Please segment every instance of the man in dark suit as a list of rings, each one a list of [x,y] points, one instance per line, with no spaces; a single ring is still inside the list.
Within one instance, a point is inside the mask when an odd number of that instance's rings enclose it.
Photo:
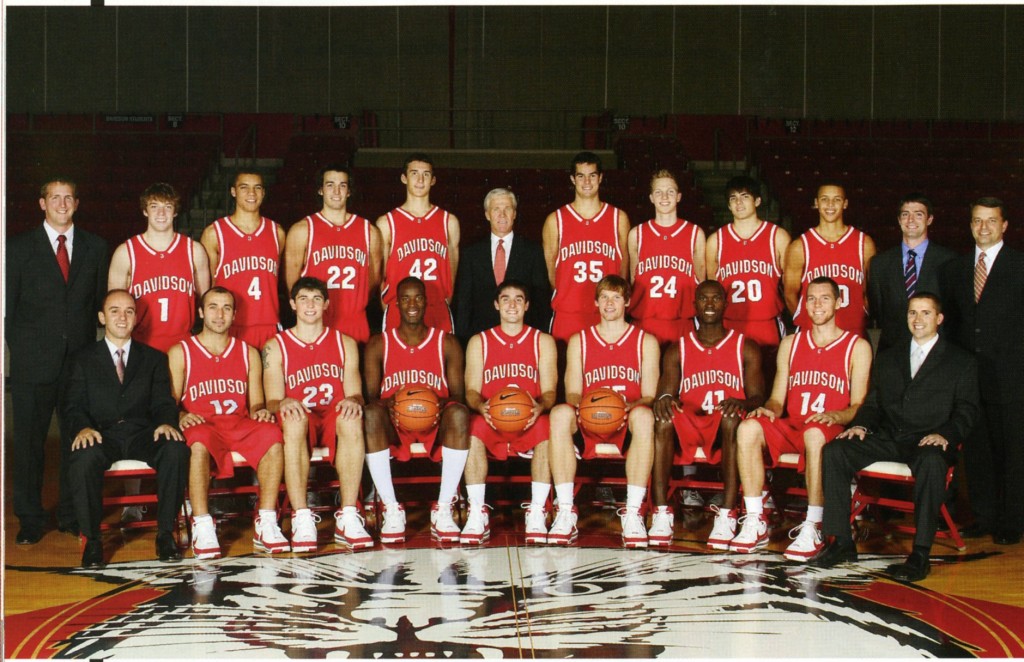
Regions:
[[[464,344],[474,335],[498,325],[500,321],[494,302],[496,286],[506,279],[518,280],[530,286],[530,307],[525,320],[528,325],[546,331],[550,325],[551,312],[550,303],[551,294],[543,252],[540,246],[513,232],[517,202],[516,196],[507,188],[495,188],[487,194],[484,201],[485,215],[491,227],[491,236],[462,250],[454,298],[455,333]]]
[[[7,245],[5,334],[11,359],[9,379],[13,412],[13,434],[7,453],[13,465],[12,475],[14,510],[21,527],[16,539],[17,544],[35,544],[42,537],[48,519],[42,503],[45,443],[54,409],[61,413],[71,358],[79,349],[96,340],[96,317],[106,290],[109,253],[104,240],[73,225],[73,217],[79,203],[74,182],[59,177],[42,185],[39,204],[46,216],[41,226],[12,238]],[[56,513],[59,530],[78,533],[67,483],[67,459],[70,451],[68,429],[59,416],[61,457],[59,501]]]
[[[105,328],[104,339],[80,351],[73,360],[64,417],[69,428],[75,432],[68,471],[78,523],[86,539],[82,567],[94,567],[104,564],[101,536],[103,474],[116,460],[129,459],[145,461],[157,472],[157,554],[161,561],[181,560],[172,534],[187,482],[190,452],[178,427],[178,408],[172,395],[168,362],[165,354],[131,338],[136,318],[136,302],[126,290],[110,290],[98,318]]]
[[[1003,244],[1003,235],[1007,227],[1004,204],[998,198],[982,197],[971,206],[971,230],[976,245],[972,252],[949,263],[943,271],[942,280],[950,339],[975,355],[983,379],[980,385],[982,413],[978,426],[965,447],[964,460],[971,507],[975,521],[964,533],[971,538],[991,533],[996,544],[1014,544],[1020,542],[1024,523],[1024,431],[1019,413],[1024,409],[1024,254]]]
[[[848,428],[823,450],[825,509],[822,533],[836,537],[810,565],[827,568],[857,558],[856,546],[850,534],[850,483],[856,472],[877,461],[906,462],[914,476],[915,532],[913,550],[904,563],[889,566],[886,572],[899,581],[920,581],[930,572],[929,555],[936,530],[936,522],[945,494],[945,478],[949,467],[955,460],[957,447],[966,440],[979,416],[978,367],[972,355],[937,334],[943,319],[941,300],[934,293],[918,292],[908,302],[907,323],[912,339],[881,352],[874,363],[869,393]]]
[[[931,201],[920,193],[911,193],[900,200],[898,220],[902,237],[901,244],[876,255],[870,262],[870,276],[868,284],[869,310],[881,332],[878,344],[878,352],[896,345],[904,347],[911,339],[906,320],[908,296],[916,291],[940,292],[940,274],[942,266],[957,255],[954,251],[930,241],[927,230],[934,220]]]

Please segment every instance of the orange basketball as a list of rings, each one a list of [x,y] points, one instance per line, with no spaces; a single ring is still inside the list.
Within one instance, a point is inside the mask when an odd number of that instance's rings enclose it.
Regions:
[[[425,386],[413,385],[400,390],[395,394],[393,411],[396,425],[407,432],[418,432],[428,430],[435,426],[440,408],[438,397],[434,392]]]
[[[490,417],[495,429],[501,432],[512,433],[522,432],[532,416],[533,400],[527,392],[517,387],[506,387],[497,392],[488,400]]]
[[[596,435],[607,435],[618,430],[626,417],[625,400],[621,394],[609,388],[596,388],[584,394],[578,409],[579,423],[586,432]]]

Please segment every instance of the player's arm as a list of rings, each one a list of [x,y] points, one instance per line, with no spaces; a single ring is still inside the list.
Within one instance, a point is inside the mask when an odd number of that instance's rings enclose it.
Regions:
[[[115,250],[111,258],[108,274],[107,285],[107,290],[122,289],[128,289],[131,282],[132,272],[127,243],[122,243]]]
[[[443,400],[442,405],[448,402],[465,403],[466,390],[465,385],[465,361],[461,345],[454,335],[446,333],[444,337],[443,349],[445,364],[445,370],[449,392],[449,397]]]
[[[355,340],[343,333],[342,338],[343,349],[345,353],[343,377],[343,385],[346,397],[339,402],[336,408],[344,420],[353,420],[362,418],[364,402],[362,391],[362,385],[359,367],[359,357],[358,346]]]
[[[479,334],[471,337],[468,341],[465,356],[465,397],[466,403],[470,409],[482,415],[490,425],[490,419],[488,401],[482,397],[483,361],[483,355],[482,342]]]
[[[873,239],[865,234],[864,238],[863,253],[863,261],[862,266],[867,287],[870,288],[871,280],[869,272],[870,268],[870,263],[872,259],[876,254],[877,250]],[[865,301],[866,307],[870,310],[870,295]]]
[[[286,244],[286,234],[281,225],[275,222],[271,222],[274,228],[277,236],[278,254],[278,263],[280,266]]]
[[[271,338],[266,343],[262,351],[262,378],[267,410],[273,414],[278,414],[282,420],[300,420],[305,417],[307,410],[301,402],[286,395],[285,378],[283,364],[283,355],[278,338]]]
[[[385,262],[390,254],[392,239],[391,230],[388,221],[387,215],[381,215],[376,222],[376,226],[381,236],[381,253],[382,257]]]
[[[539,342],[539,383],[541,391],[541,396],[534,410],[534,420],[541,414],[550,410],[555,405],[556,399],[558,375],[557,370],[557,346],[553,336],[541,332]]]
[[[201,297],[211,287],[211,275],[209,257],[206,250],[199,242],[191,241],[191,247],[193,255],[193,274],[196,296],[197,298]]]
[[[707,267],[706,256],[707,240],[704,232],[699,226],[696,230],[695,244],[693,248],[693,258],[694,276],[699,283],[705,280],[709,272]]]
[[[560,240],[556,213],[552,212],[546,218],[542,231],[542,244],[547,271],[548,279],[550,285],[553,289],[556,285],[555,276],[555,268],[557,257],[559,241]]]
[[[274,417],[267,409],[263,386],[262,364],[259,353],[255,348],[247,346],[249,357],[248,390],[248,398],[250,414],[250,418],[261,421],[271,421]]]
[[[656,337],[652,334],[644,334],[642,346],[641,377],[640,385],[641,389],[641,396],[638,400],[627,403],[627,411],[638,406],[652,406],[657,393],[660,370],[660,348]]]
[[[732,398],[726,399],[716,407],[728,416],[744,416],[750,411],[762,405],[765,401],[765,388],[761,349],[757,342],[745,337],[742,351],[744,388],[746,399],[742,401]]]
[[[627,245],[630,228],[630,224],[628,216],[624,211],[618,209],[618,222],[617,231],[619,248],[620,254],[626,255],[628,250]],[[629,280],[630,266],[629,259],[621,261],[619,275],[625,279]]]
[[[383,334],[376,334],[370,338],[365,348],[364,355],[363,376],[365,384],[365,391],[370,403],[380,400],[381,387],[383,376]],[[390,410],[391,404],[390,399],[384,403]]]
[[[447,227],[449,260],[451,271],[451,281],[453,285],[456,279],[459,260],[459,247],[461,232],[458,218],[453,214],[449,213]],[[446,301],[450,304],[450,296]]]
[[[305,265],[307,257],[306,253],[309,235],[309,223],[303,219],[293,224],[287,232],[285,243],[284,262],[284,274],[286,287],[289,292],[299,278]]]
[[[872,351],[870,343],[865,338],[858,338],[852,351],[849,370],[850,378],[850,405],[844,409],[836,411],[828,411],[808,417],[805,422],[813,422],[846,426],[853,420],[867,395],[872,361]]]
[[[775,226],[774,230],[775,234],[775,253],[776,265],[781,271],[784,265],[786,253],[791,243],[791,236],[785,229],[779,226]]]
[[[798,306],[805,263],[805,257],[802,242],[796,241],[790,243],[786,251],[783,263],[783,286],[786,305],[791,314],[796,314]]]
[[[705,250],[705,277],[711,280],[715,278],[719,267],[718,258],[718,252],[719,236],[722,230],[721,229],[714,232],[707,240]]]
[[[656,420],[660,422],[669,422],[677,411],[682,408],[678,397],[681,379],[680,356],[679,342],[672,342],[661,358],[661,374],[658,382],[656,398],[653,408]]]
[[[637,235],[639,231],[639,226],[629,230],[627,237],[627,241],[629,281],[632,285],[635,281],[636,269],[639,261],[638,254],[638,242]]]
[[[218,239],[213,222],[204,229],[200,239],[200,242],[206,251],[209,259],[209,265],[211,273],[214,277],[219,264],[219,254],[220,252]]]
[[[770,397],[765,403],[751,410],[747,417],[752,418],[767,416],[771,421],[782,415],[787,392],[788,382],[789,357],[795,336],[791,335],[783,338],[780,343],[776,363],[776,375]]]
[[[580,333],[575,333],[570,338],[567,344],[566,355],[565,382],[565,402],[574,407],[578,407],[582,399],[583,384],[581,344]]]
[[[181,344],[176,344],[167,351],[171,385],[171,393],[176,403],[180,406],[181,400],[184,393],[185,379],[185,363],[184,354]],[[184,409],[179,410],[178,426],[182,430],[206,421],[203,417],[195,413],[191,413]]]
[[[372,293],[381,283],[383,271],[383,257],[384,253],[382,248],[383,244],[382,233],[377,226],[371,225],[369,229],[368,283],[368,290]]]

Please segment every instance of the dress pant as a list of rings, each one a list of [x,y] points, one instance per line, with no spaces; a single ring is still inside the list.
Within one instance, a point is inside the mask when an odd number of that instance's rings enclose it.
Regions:
[[[982,402],[982,415],[964,448],[964,458],[969,501],[976,523],[988,530],[1004,530],[1016,533],[1024,532],[1024,498],[1021,491],[1024,487],[1024,429],[1021,425],[1020,413],[1024,408],[1024,401],[1005,403]]]
[[[74,495],[77,520],[82,533],[89,539],[98,539],[103,515],[103,474],[116,460],[129,459],[147,462],[156,471],[157,493],[157,521],[160,532],[173,533],[177,516],[183,500],[189,472],[190,449],[184,442],[162,438],[153,442],[153,428],[122,423],[101,431],[103,442],[71,451],[69,477]]]
[[[47,514],[43,506],[42,493],[43,489],[45,446],[54,410],[58,411],[60,459],[58,503],[56,511],[57,523],[71,526],[75,520],[75,513],[68,484],[68,459],[70,444],[60,413],[64,407],[68,370],[64,370],[56,382],[40,384],[12,380],[10,384],[13,420],[13,434],[8,447],[8,458],[12,466],[12,486],[14,513],[22,527],[42,531],[47,523]]]
[[[935,537],[937,518],[945,498],[945,478],[949,467],[956,457],[956,449],[941,450],[938,446],[917,446],[918,439],[893,440],[882,434],[869,434],[863,439],[835,439],[825,446],[823,454],[823,483],[825,495],[825,510],[822,529],[824,534],[845,537],[850,537],[851,492],[850,485],[856,472],[878,461],[902,462],[908,465],[915,479],[913,491],[915,531],[914,545],[930,548]]]

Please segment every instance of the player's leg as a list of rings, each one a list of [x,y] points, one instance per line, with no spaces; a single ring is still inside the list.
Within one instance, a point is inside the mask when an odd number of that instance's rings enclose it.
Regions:
[[[455,499],[459,483],[462,478],[469,453],[469,440],[468,436],[469,420],[468,409],[459,402],[447,405],[442,412],[438,430],[438,435],[442,445],[441,483],[438,500],[431,513],[431,534],[437,539],[443,542],[459,542],[460,530],[452,515],[452,503]]]
[[[264,454],[257,464],[258,492],[259,511],[255,520],[254,547],[258,550],[273,554],[291,551],[289,541],[282,535],[277,519],[277,506],[284,465],[283,443],[274,443]]]
[[[548,544],[569,544],[575,541],[578,534],[576,525],[578,513],[573,503],[574,482],[577,466],[573,437],[577,430],[576,413],[574,406],[566,404],[559,404],[552,409],[550,415],[550,443],[549,450],[552,480],[555,486],[557,505],[554,521],[548,533],[547,540]]]
[[[397,500],[392,480],[390,461],[390,445],[397,445],[397,435],[390,418],[390,414],[386,406],[379,401],[367,405],[364,409],[364,438],[366,450],[365,461],[373,481],[377,497],[383,506],[383,522],[379,524],[381,543],[400,543],[405,541],[405,510]]]
[[[767,519],[763,512],[764,459],[763,454],[766,442],[763,424],[772,425],[768,420],[748,419],[739,424],[737,431],[737,459],[739,475],[743,490],[746,515],[739,520],[741,529],[729,544],[730,551],[748,553],[767,546],[769,539]]]
[[[651,483],[651,500],[654,507],[651,517],[651,526],[648,532],[648,543],[652,546],[669,546],[674,538],[674,513],[667,500],[677,440],[677,431],[672,420],[664,421],[656,420],[654,430],[654,448]]]
[[[211,455],[206,445],[201,442],[192,442],[190,446],[191,452],[189,464],[188,492],[193,516],[192,547],[194,559],[211,559],[220,557],[221,549],[216,534],[215,525],[209,511],[209,502],[208,498],[211,464]]]
[[[525,543],[530,544],[545,544],[547,540],[548,529],[547,524],[547,511],[546,507],[552,483],[550,460],[550,440],[545,440],[533,447],[533,456],[531,460],[531,501],[526,505],[525,522]]]
[[[735,536],[740,511],[736,506],[739,477],[737,462],[737,450],[736,435],[741,419],[736,416],[723,416],[718,429],[721,452],[720,469],[723,480],[723,501],[721,507],[714,505],[710,506],[715,513],[715,520],[707,542],[708,548],[716,550],[728,550],[730,543]]]
[[[466,462],[464,475],[469,504],[469,511],[465,525],[460,533],[460,544],[479,544],[486,541],[490,535],[489,518],[485,505],[486,481],[488,473],[488,462],[486,446],[478,437],[470,435],[470,446]]]
[[[310,467],[309,440],[309,418],[303,413],[300,419],[281,419],[281,426],[284,440],[283,447],[284,479],[289,500],[294,511],[307,509],[307,492]]]
[[[341,509],[336,513],[335,543],[355,549],[368,548],[373,546],[373,540],[364,527],[364,521],[356,508],[365,457],[365,445],[362,418],[347,419],[340,415],[335,419],[335,434],[336,442],[335,465],[339,478],[340,486],[339,491]]]
[[[654,412],[648,407],[636,407],[629,412],[628,426],[632,439],[626,459],[627,495],[625,508],[620,511],[623,544],[627,547],[647,547],[647,531],[640,511],[646,498],[647,486],[650,481],[654,456]]]
[[[796,561],[807,561],[815,557],[824,546],[821,530],[821,525],[824,512],[824,495],[822,479],[822,454],[827,440],[822,430],[816,426],[804,430],[803,437],[805,460],[805,478],[808,495],[808,507],[805,520],[790,531],[789,537],[794,540],[784,552],[785,558]]]

